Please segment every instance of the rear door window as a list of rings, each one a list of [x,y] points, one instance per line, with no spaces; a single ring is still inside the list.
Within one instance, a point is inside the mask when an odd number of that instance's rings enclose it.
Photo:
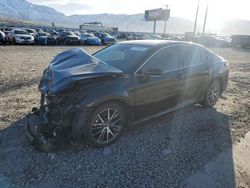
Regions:
[[[202,59],[203,63],[211,63],[217,60],[219,60],[219,58],[211,51],[207,49],[203,48],[201,48],[202,55]]]
[[[190,67],[202,64],[203,63],[202,60],[201,52],[200,47],[191,45],[183,45],[179,48],[181,49],[182,65],[184,67]]]

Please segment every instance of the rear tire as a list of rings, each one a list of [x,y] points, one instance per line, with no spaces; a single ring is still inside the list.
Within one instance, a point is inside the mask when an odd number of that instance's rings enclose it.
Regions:
[[[215,105],[220,97],[222,92],[222,89],[220,81],[218,79],[214,79],[216,80],[211,81],[207,89],[207,92],[206,92],[204,100],[200,103],[203,106],[207,107],[211,107]]]
[[[125,111],[122,107],[122,106],[116,103],[111,102],[100,105],[96,108],[91,114],[84,128],[84,135],[88,142],[92,145],[98,147],[103,147],[112,144],[121,134],[125,126],[126,122],[126,115]]]

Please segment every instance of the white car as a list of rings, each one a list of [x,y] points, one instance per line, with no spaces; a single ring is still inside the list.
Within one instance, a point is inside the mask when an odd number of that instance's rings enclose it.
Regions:
[[[10,42],[12,42],[14,44],[33,44],[35,43],[34,36],[30,35],[27,31],[19,29],[15,29],[11,30],[11,31],[8,36]]]

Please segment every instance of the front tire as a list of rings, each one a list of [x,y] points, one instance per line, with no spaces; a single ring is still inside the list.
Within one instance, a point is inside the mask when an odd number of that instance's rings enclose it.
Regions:
[[[201,103],[201,105],[208,107],[211,107],[215,105],[220,97],[222,92],[222,89],[220,81],[217,79],[213,80],[209,85],[204,99]]]
[[[126,115],[125,111],[122,106],[116,103],[109,102],[111,103],[106,103],[99,106],[92,112],[84,130],[84,135],[88,142],[92,145],[98,147],[103,147],[109,145],[119,138],[125,126],[126,120]]]

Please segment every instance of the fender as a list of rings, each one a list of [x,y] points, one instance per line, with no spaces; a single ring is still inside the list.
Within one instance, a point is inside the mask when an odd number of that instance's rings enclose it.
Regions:
[[[73,141],[77,144],[79,144],[81,141],[82,136],[84,132],[84,126],[87,122],[88,119],[91,112],[91,109],[89,108],[81,108],[77,111],[76,111],[73,117],[72,126],[72,131]]]

